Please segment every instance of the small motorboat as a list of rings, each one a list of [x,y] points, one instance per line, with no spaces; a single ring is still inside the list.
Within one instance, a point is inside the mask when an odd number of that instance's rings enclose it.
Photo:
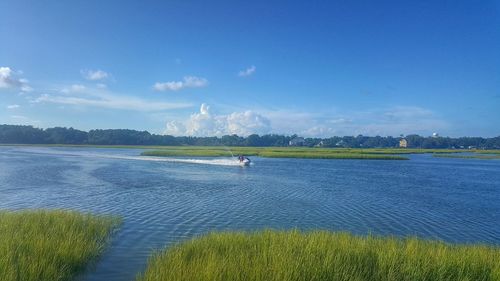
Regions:
[[[240,156],[239,155],[238,160],[240,165],[245,166],[249,166],[251,162],[251,161],[248,157]]]
[[[251,161],[250,159],[245,157],[243,160],[240,160],[240,164],[243,166],[249,166],[251,162]]]

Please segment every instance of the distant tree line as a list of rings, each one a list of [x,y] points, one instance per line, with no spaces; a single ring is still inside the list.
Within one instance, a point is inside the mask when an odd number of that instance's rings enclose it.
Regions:
[[[42,129],[31,126],[13,125],[0,125],[0,143],[7,144],[76,144],[99,145],[174,145],[221,146],[274,146],[279,147],[288,146],[290,141],[300,139],[299,144],[308,147],[318,146],[325,147],[366,148],[385,148],[398,147],[400,137],[387,137],[377,136],[371,137],[362,135],[324,138],[301,138],[296,135],[290,136],[271,134],[261,136],[254,134],[244,137],[233,135],[227,135],[220,137],[197,137],[185,136],[177,137],[169,135],[163,135],[151,134],[145,131],[122,129],[91,130],[87,132],[71,128],[59,127]],[[408,148],[459,148],[500,149],[500,136],[491,138],[475,137],[462,137],[458,138],[442,137],[425,137],[417,135],[407,135]]]

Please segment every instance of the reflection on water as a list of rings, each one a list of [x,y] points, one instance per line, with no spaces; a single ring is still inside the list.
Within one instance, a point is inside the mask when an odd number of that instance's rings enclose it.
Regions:
[[[0,147],[0,209],[41,208],[68,208],[99,213],[117,214],[123,216],[124,224],[115,237],[111,246],[93,270],[85,275],[84,280],[133,280],[136,274],[143,269],[152,250],[213,230],[253,230],[265,228],[287,229],[291,228],[343,230],[361,234],[368,233],[398,235],[416,235],[429,238],[437,238],[452,242],[476,242],[500,244],[500,160],[482,160],[435,158],[430,155],[414,155],[407,161],[274,159],[254,158],[255,166],[239,167],[232,159],[186,158],[171,159],[139,157],[141,150],[129,149]]]

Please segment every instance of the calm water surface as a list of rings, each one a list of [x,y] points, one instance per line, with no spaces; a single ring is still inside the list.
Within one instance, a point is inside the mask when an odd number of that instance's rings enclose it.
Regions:
[[[8,147],[0,147],[0,209],[49,208],[66,208],[93,212],[119,215],[124,218],[124,224],[114,238],[110,247],[94,268],[83,276],[83,280],[134,280],[135,275],[143,270],[151,251],[212,230],[253,230],[267,228],[287,229],[291,228],[341,230],[361,234],[371,233],[386,235],[416,235],[427,238],[437,238],[452,242],[478,242],[500,245],[500,160],[486,160],[434,158],[430,155],[412,155],[408,161],[324,160],[253,158],[254,165],[247,167],[229,166],[229,160],[193,159],[182,158],[175,161],[149,161],[137,156],[142,150],[128,149]]]

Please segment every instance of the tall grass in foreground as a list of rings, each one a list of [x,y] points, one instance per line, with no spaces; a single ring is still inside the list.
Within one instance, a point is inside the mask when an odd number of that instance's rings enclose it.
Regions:
[[[120,222],[118,218],[105,216],[95,216],[69,211],[20,211],[16,212],[0,211],[0,281],[51,281],[70,280],[77,274],[83,271],[85,267],[91,260],[96,258],[103,250],[111,232]]]
[[[500,249],[481,245],[451,245],[436,241],[428,241],[415,238],[402,239],[367,236],[356,236],[346,233],[318,232],[304,233],[296,231],[285,232],[277,231],[265,231],[254,233],[214,233],[179,244],[156,254],[150,259],[148,267],[143,275],[138,276],[137,281],[200,280],[254,280],[271,281],[318,280],[350,280],[354,281],[377,280],[411,281],[428,280],[447,280],[451,281],[464,280],[476,281],[487,280],[500,280]]]

